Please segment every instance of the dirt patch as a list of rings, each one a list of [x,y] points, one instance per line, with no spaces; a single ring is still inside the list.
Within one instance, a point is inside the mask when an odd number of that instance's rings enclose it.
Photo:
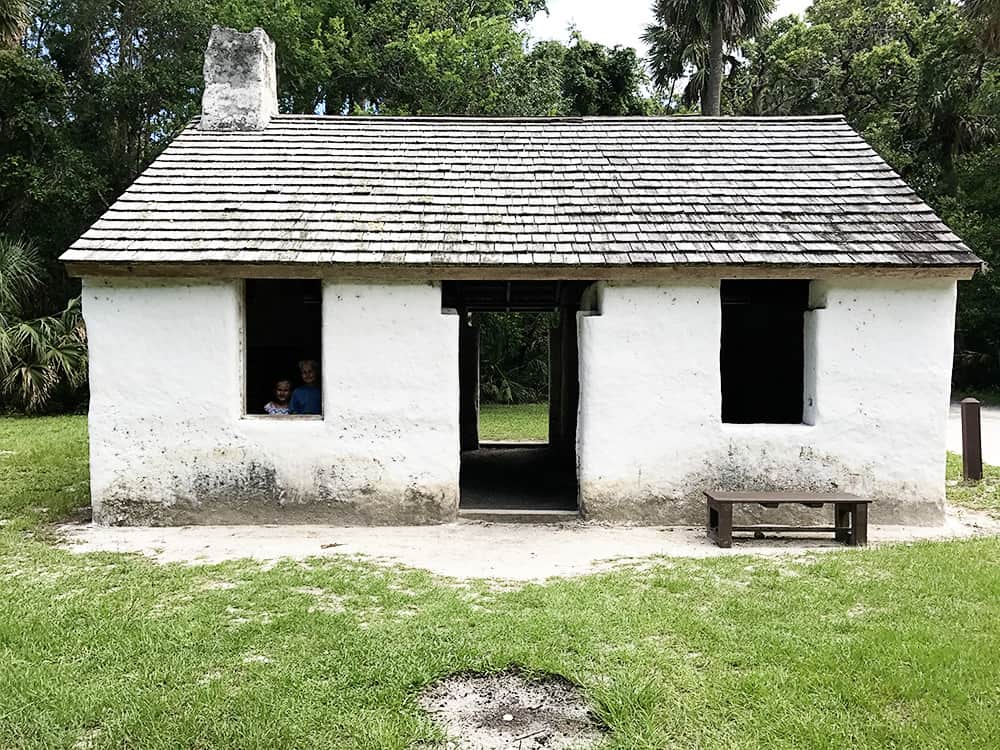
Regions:
[[[583,522],[559,524],[497,524],[464,521],[436,526],[384,527],[278,526],[112,527],[67,524],[57,528],[73,552],[141,552],[161,562],[214,563],[251,557],[269,564],[277,560],[335,556],[348,565],[353,556],[423,569],[457,579],[489,578],[504,581],[541,581],[554,576],[576,576],[596,572],[654,556],[698,558],[729,555],[792,556],[845,550],[828,534],[809,539],[801,537],[738,538],[731,549],[718,548],[706,536],[704,527],[615,527]],[[1000,520],[976,511],[948,506],[945,523],[937,527],[869,526],[869,542],[874,546],[927,539],[948,539],[1000,534]]]
[[[596,746],[604,737],[606,729],[594,716],[577,687],[561,677],[532,678],[516,669],[493,674],[462,674],[449,676],[430,686],[420,697],[420,704],[444,730],[452,741],[448,746],[463,750],[540,750],[583,749]]]

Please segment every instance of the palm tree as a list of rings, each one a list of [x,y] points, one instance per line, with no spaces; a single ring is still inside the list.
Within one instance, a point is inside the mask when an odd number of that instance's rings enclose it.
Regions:
[[[656,24],[648,26],[643,38],[651,46],[650,60],[654,75],[654,82],[661,86],[663,81],[671,79],[676,80],[678,68],[685,70],[693,62],[698,45],[708,44],[708,76],[701,104],[703,114],[713,116],[721,115],[721,93],[725,63],[725,45],[735,45],[759,32],[776,6],[776,0],[655,0],[653,10]],[[657,81],[657,70],[663,73],[661,81]]]
[[[0,49],[13,49],[21,42],[32,18],[32,9],[30,0],[0,0]]]
[[[994,52],[1000,50],[1000,0],[964,0],[963,5],[966,14],[972,19],[982,21],[984,25],[983,30],[983,40],[985,48]]]
[[[38,412],[52,406],[59,393],[74,393],[86,383],[87,367],[86,335],[78,298],[71,300],[62,312],[50,316],[34,317],[33,300],[42,287],[42,264],[40,256],[31,245],[0,237],[0,403],[27,412]]]

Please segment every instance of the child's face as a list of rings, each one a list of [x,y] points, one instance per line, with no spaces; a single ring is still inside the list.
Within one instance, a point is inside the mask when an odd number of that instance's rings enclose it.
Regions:
[[[288,401],[290,397],[291,387],[290,383],[287,381],[281,381],[276,385],[275,392],[276,399],[281,403]]]
[[[303,382],[307,385],[313,385],[316,381],[317,374],[315,368],[311,365],[307,364],[302,367],[300,372]]]

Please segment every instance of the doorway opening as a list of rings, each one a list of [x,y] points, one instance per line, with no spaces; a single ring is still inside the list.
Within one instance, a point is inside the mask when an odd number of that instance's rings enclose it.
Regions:
[[[579,392],[576,324],[581,295],[590,282],[548,281],[454,281],[443,285],[443,306],[458,311],[461,322],[459,335],[461,460],[460,509],[474,511],[574,511],[578,509],[576,466],[576,429]]]

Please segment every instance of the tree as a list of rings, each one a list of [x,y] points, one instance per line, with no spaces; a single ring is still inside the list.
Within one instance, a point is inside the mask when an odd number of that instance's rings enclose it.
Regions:
[[[721,115],[721,95],[724,75],[726,46],[733,47],[760,32],[775,6],[775,0],[656,0],[653,7],[656,24],[647,27],[644,38],[651,46],[651,61],[661,80],[654,80],[658,85],[670,78],[676,81],[678,68],[684,69],[694,61],[698,44],[706,44],[708,72],[701,103],[702,113],[711,116]]]
[[[45,281],[40,255],[30,244],[0,237],[0,402],[16,409],[34,414],[60,404],[60,396],[68,395],[70,403],[77,401],[77,391],[86,383],[87,367],[86,337],[81,314],[79,298],[71,300],[59,314],[33,317],[34,308],[33,301]]]
[[[1000,277],[992,268],[1000,268],[1000,150],[1000,59],[983,45],[981,25],[949,0],[817,0],[806,10],[806,21],[791,16],[768,24],[744,50],[746,60],[726,93],[738,112],[758,115],[841,114],[989,266],[986,271],[959,285],[958,321],[965,347],[988,353],[996,364],[1000,345]]]
[[[86,223],[98,211],[106,184],[89,155],[77,145],[68,88],[58,71],[52,64],[19,48],[0,51],[0,233],[30,238],[46,260],[51,260],[85,229]],[[61,283],[45,288],[62,304],[69,294]]]
[[[23,16],[23,4],[0,0],[0,47],[0,78],[0,235],[25,241],[37,250],[45,282],[34,291],[39,309],[17,313],[18,347],[43,338],[71,341],[75,333],[72,304],[59,319],[45,314],[61,308],[77,293],[78,283],[67,278],[55,258],[94,221],[199,111],[204,49],[213,23],[246,30],[262,26],[277,43],[279,109],[285,113],[538,115],[595,114],[638,114],[649,105],[642,93],[643,69],[633,49],[604,47],[574,36],[569,43],[547,42],[530,49],[522,23],[544,7],[544,0],[121,0],[29,0],[35,12]],[[36,368],[19,369],[22,385],[42,384]],[[39,408],[40,400],[25,397],[17,403]],[[0,382],[12,372],[0,369]],[[37,347],[35,362],[45,358]],[[46,320],[41,328],[30,321]]]
[[[558,313],[481,313],[476,316],[480,332],[481,363],[480,386],[483,403],[540,403],[549,400],[549,331],[558,321]]]
[[[32,8],[27,0],[0,0],[0,49],[17,47],[23,38],[32,18]]]

